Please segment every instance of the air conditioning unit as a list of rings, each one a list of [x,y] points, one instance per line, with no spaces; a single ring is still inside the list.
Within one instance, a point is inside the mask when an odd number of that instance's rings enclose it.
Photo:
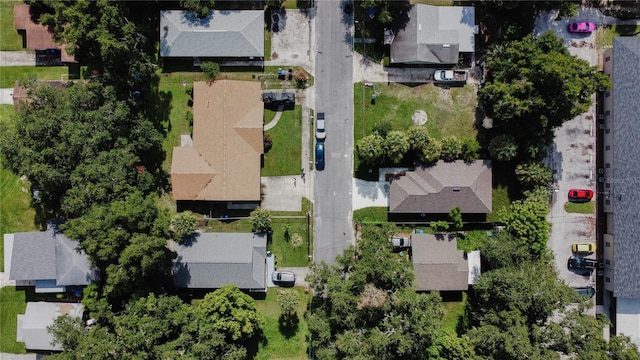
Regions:
[[[604,130],[606,127],[606,125],[602,123],[603,124],[599,124],[599,128],[600,130]]]
[[[603,174],[605,173],[605,169],[603,168],[598,168],[597,170],[598,174]]]
[[[603,183],[607,180],[606,179],[605,177],[598,177],[598,182]]]
[[[598,88],[599,93],[600,92],[604,92],[605,91],[605,87],[601,86]]]
[[[604,120],[606,117],[606,115],[604,114],[599,114],[598,117],[599,120]]]

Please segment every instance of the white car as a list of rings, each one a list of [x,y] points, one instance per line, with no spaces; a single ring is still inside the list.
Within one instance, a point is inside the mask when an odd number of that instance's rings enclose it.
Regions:
[[[293,272],[283,271],[279,271],[277,270],[272,273],[272,282],[276,285],[282,286],[285,287],[291,287],[295,285],[295,282],[296,278],[294,273]]]
[[[316,127],[316,131],[315,135],[317,140],[319,141],[323,141],[326,139],[325,120],[325,114],[322,112],[318,113],[317,112]]]

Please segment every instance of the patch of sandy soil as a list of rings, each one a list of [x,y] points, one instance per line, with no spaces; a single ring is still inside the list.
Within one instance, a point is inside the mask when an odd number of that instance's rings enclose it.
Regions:
[[[427,113],[423,110],[416,110],[412,116],[412,120],[415,125],[420,126],[421,126],[427,123],[428,117]]]

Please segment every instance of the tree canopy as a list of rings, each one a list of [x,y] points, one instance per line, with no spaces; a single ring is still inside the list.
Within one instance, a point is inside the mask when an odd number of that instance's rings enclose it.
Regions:
[[[519,40],[497,44],[490,51],[487,60],[488,74],[487,81],[479,91],[479,98],[485,106],[487,116],[492,117],[496,131],[512,135],[519,147],[518,155],[536,159],[545,154],[537,149],[541,146],[546,146],[552,141],[554,128],[588,110],[591,104],[591,96],[599,86],[608,86],[608,78],[587,62],[569,54],[562,41],[551,30],[537,38],[529,36]]]
[[[206,295],[204,299],[194,305],[187,305],[178,297],[152,294],[129,302],[123,311],[109,320],[95,324],[85,333],[82,321],[75,321],[66,316],[59,317],[50,328],[56,342],[62,345],[63,352],[52,356],[52,359],[174,359],[178,358],[195,359],[214,359],[237,360],[248,359],[251,347],[262,335],[261,327],[264,322],[255,307],[255,301],[233,285],[228,285]]]

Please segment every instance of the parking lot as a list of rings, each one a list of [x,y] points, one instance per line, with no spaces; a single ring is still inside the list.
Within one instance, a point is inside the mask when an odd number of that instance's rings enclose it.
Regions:
[[[559,275],[567,284],[574,287],[595,286],[595,271],[588,275],[580,275],[568,270],[567,262],[572,253],[570,244],[585,242],[596,242],[596,227],[595,214],[585,214],[567,213],[564,207],[567,201],[567,195],[570,188],[590,189],[595,190],[594,172],[595,168],[595,148],[596,144],[594,123],[595,109],[595,95],[593,99],[594,104],[587,113],[581,115],[565,123],[556,130],[554,143],[548,152],[547,163],[553,171],[556,189],[553,193],[553,199],[548,219],[553,224],[548,245],[555,255],[555,260]],[[568,32],[567,27],[570,21],[578,19],[564,19],[557,21],[552,13],[538,17],[535,28],[535,34],[539,35],[548,30],[553,30],[564,42],[571,54],[585,60],[592,65],[597,65],[598,56],[595,41],[595,32],[590,34],[573,34]],[[596,258],[594,254],[588,257]],[[597,193],[593,201],[597,199]]]

